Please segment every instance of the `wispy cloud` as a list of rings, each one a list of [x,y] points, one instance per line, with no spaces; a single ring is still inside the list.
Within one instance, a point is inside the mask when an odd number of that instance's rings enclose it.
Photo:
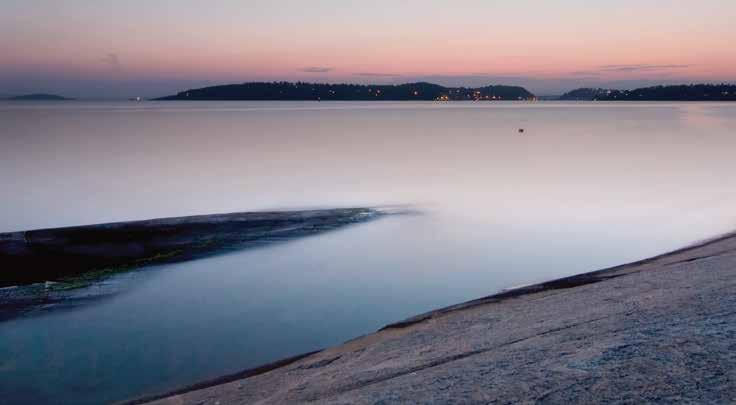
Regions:
[[[358,73],[353,73],[354,76],[373,77],[397,77],[402,75],[396,74],[387,73],[373,72],[356,72]]]
[[[298,70],[301,72],[312,73],[326,73],[331,71],[335,69],[331,67],[313,66],[311,67],[306,67]]]
[[[664,64],[660,65],[654,64],[613,64],[609,65],[605,65],[599,66],[599,70],[610,72],[637,72],[659,70],[682,69],[690,67],[692,65],[676,64]]]
[[[102,58],[102,62],[113,70],[118,71],[122,70],[122,64],[121,64],[119,56],[115,53],[108,53]]]

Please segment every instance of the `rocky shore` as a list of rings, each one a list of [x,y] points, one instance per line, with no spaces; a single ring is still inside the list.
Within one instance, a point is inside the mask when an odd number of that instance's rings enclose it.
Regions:
[[[414,317],[329,349],[289,359],[166,394],[134,401],[168,404],[320,403],[648,403],[653,402],[736,403],[736,236],[729,235],[643,261],[509,291]]]
[[[4,233],[0,233],[0,322],[41,309],[45,311],[65,307],[84,305],[117,293],[119,285],[99,282],[117,274],[148,266],[178,262],[315,234],[375,218],[386,212],[368,208],[344,208],[294,211],[251,212],[178,217]]]

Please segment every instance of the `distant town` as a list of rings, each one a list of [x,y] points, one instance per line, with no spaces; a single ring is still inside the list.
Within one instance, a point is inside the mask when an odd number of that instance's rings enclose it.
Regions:
[[[588,101],[736,101],[736,84],[692,84],[644,87],[631,90],[596,88],[581,88],[570,91],[559,96],[538,96],[523,87],[503,85],[491,85],[480,87],[450,87],[424,82],[388,85],[336,84],[297,82],[250,82],[239,84],[221,85],[188,90],[172,95],[153,99],[153,100],[228,101],[245,100],[258,101],[402,101],[535,101],[539,100]],[[74,99],[54,94],[35,93],[33,94],[0,97],[0,99],[20,101],[61,101]],[[141,96],[127,99],[131,101],[145,101]]]
[[[156,100],[269,100],[368,101],[372,100],[395,101],[535,101],[539,98],[526,89],[518,86],[492,85],[481,87],[448,87],[424,82],[390,85],[333,84],[296,82],[252,82],[250,83],[223,85],[187,90],[171,96],[162,97]],[[592,88],[582,88],[574,90],[557,97],[548,97],[544,99],[592,101],[736,101],[736,85],[724,84],[695,84],[689,85],[658,86],[627,90]]]
[[[562,100],[595,101],[736,101],[736,85],[722,84],[717,85],[703,84],[681,85],[657,86],[627,90],[623,90],[596,88],[580,88],[564,94],[557,99]]]
[[[362,101],[376,100],[391,101],[404,101],[408,100],[423,101],[496,100],[535,100],[536,98],[532,93],[522,87],[515,86],[493,85],[475,88],[457,87],[446,87],[435,84],[423,82],[394,85],[325,84],[297,82],[255,82],[249,83],[216,86],[184,91],[172,96],[163,97],[158,100],[304,100],[337,101],[357,100]]]

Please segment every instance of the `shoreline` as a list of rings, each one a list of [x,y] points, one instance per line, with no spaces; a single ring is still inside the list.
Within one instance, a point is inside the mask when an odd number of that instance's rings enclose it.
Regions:
[[[293,211],[247,212],[164,218],[4,233],[0,234],[0,322],[39,310],[45,311],[85,305],[116,294],[123,286],[101,282],[114,276],[148,267],[193,260],[318,234],[350,225],[372,220],[393,212],[379,208],[342,208]]]
[[[606,312],[600,300],[625,286],[632,289],[632,300],[642,299],[642,292],[630,285],[633,278],[646,278],[651,283],[671,283],[665,287],[689,290],[699,287],[678,285],[684,280],[671,280],[676,270],[679,277],[689,270],[699,277],[708,277],[699,266],[714,261],[723,277],[733,282],[732,287],[736,292],[736,234],[729,233],[649,258],[590,272],[499,292],[489,296],[442,308],[386,325],[374,333],[356,338],[337,346],[284,359],[258,367],[189,386],[171,392],[138,398],[124,403],[133,404],[152,402],[165,404],[200,403],[204,397],[239,403],[255,401],[276,402],[285,401],[296,402],[329,400],[355,402],[369,402],[378,399],[393,401],[415,399],[403,395],[412,390],[401,389],[403,382],[389,390],[378,385],[392,385],[392,381],[410,376],[421,386],[428,382],[417,376],[419,372],[475,356],[494,356],[493,347],[450,353],[439,359],[427,359],[420,351],[445,351],[444,346],[464,347],[468,340],[483,340],[484,336],[468,331],[462,338],[449,336],[457,331],[437,326],[473,318],[476,322],[471,326],[480,328],[486,326],[478,318],[492,315],[513,318],[517,312],[529,312],[535,301],[552,299],[559,294],[567,295],[574,294],[597,305],[590,306]],[[514,333],[515,329],[534,328],[527,320],[521,319],[508,331],[485,330],[490,334]],[[576,323],[573,327],[579,327],[618,315],[608,315]],[[556,334],[572,326],[562,325],[537,335]],[[381,358],[387,345],[392,345],[393,354],[387,358]],[[519,345],[533,336],[510,341],[505,345]],[[386,374],[383,366],[388,361],[390,369],[404,369]],[[556,318],[576,317],[574,313],[558,313]],[[456,373],[444,373],[441,379],[458,378]],[[736,393],[736,384],[729,384],[724,391]],[[321,385],[327,372],[333,378]],[[465,372],[471,375],[478,370],[469,367]],[[515,311],[500,311],[505,306],[512,307]],[[475,393],[487,399],[488,392]],[[370,351],[378,351],[374,356],[364,355]],[[558,306],[573,305],[565,302],[557,302]],[[424,338],[411,339],[414,333]],[[431,386],[422,391],[432,392]],[[660,299],[669,299],[665,293]],[[545,319],[538,322],[556,322]],[[698,282],[684,278],[685,282]],[[296,388],[292,380],[300,383]],[[590,292],[600,293],[599,298]],[[530,398],[516,397],[522,401]]]
[[[4,269],[0,274],[0,288],[47,281],[113,267],[137,267],[144,264],[167,263],[190,260],[230,249],[235,250],[249,243],[292,238],[317,233],[348,224],[360,222],[378,215],[380,211],[367,208],[322,209],[320,210],[245,212],[164,218],[45,229],[5,233],[0,233],[0,268]]]

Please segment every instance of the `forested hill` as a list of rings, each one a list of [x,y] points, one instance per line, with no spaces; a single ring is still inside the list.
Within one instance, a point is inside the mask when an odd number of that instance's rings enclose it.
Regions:
[[[615,90],[611,90],[600,88],[580,88],[568,92],[558,97],[559,100],[578,101],[588,101],[597,100],[605,96],[607,92]]]
[[[156,100],[319,100],[324,101],[333,100],[337,101],[354,100],[389,100],[393,101],[414,100],[418,101],[431,100],[533,100],[536,96],[522,87],[515,86],[493,85],[476,88],[455,87],[451,88],[424,82],[393,85],[324,84],[296,82],[253,82],[249,83],[214,86],[184,91],[172,96],[163,97]]]
[[[610,101],[736,101],[736,85],[724,84],[695,84],[693,85],[680,85],[658,86],[642,88],[631,90],[596,89],[587,88],[577,89],[560,96],[560,100],[587,100]]]

